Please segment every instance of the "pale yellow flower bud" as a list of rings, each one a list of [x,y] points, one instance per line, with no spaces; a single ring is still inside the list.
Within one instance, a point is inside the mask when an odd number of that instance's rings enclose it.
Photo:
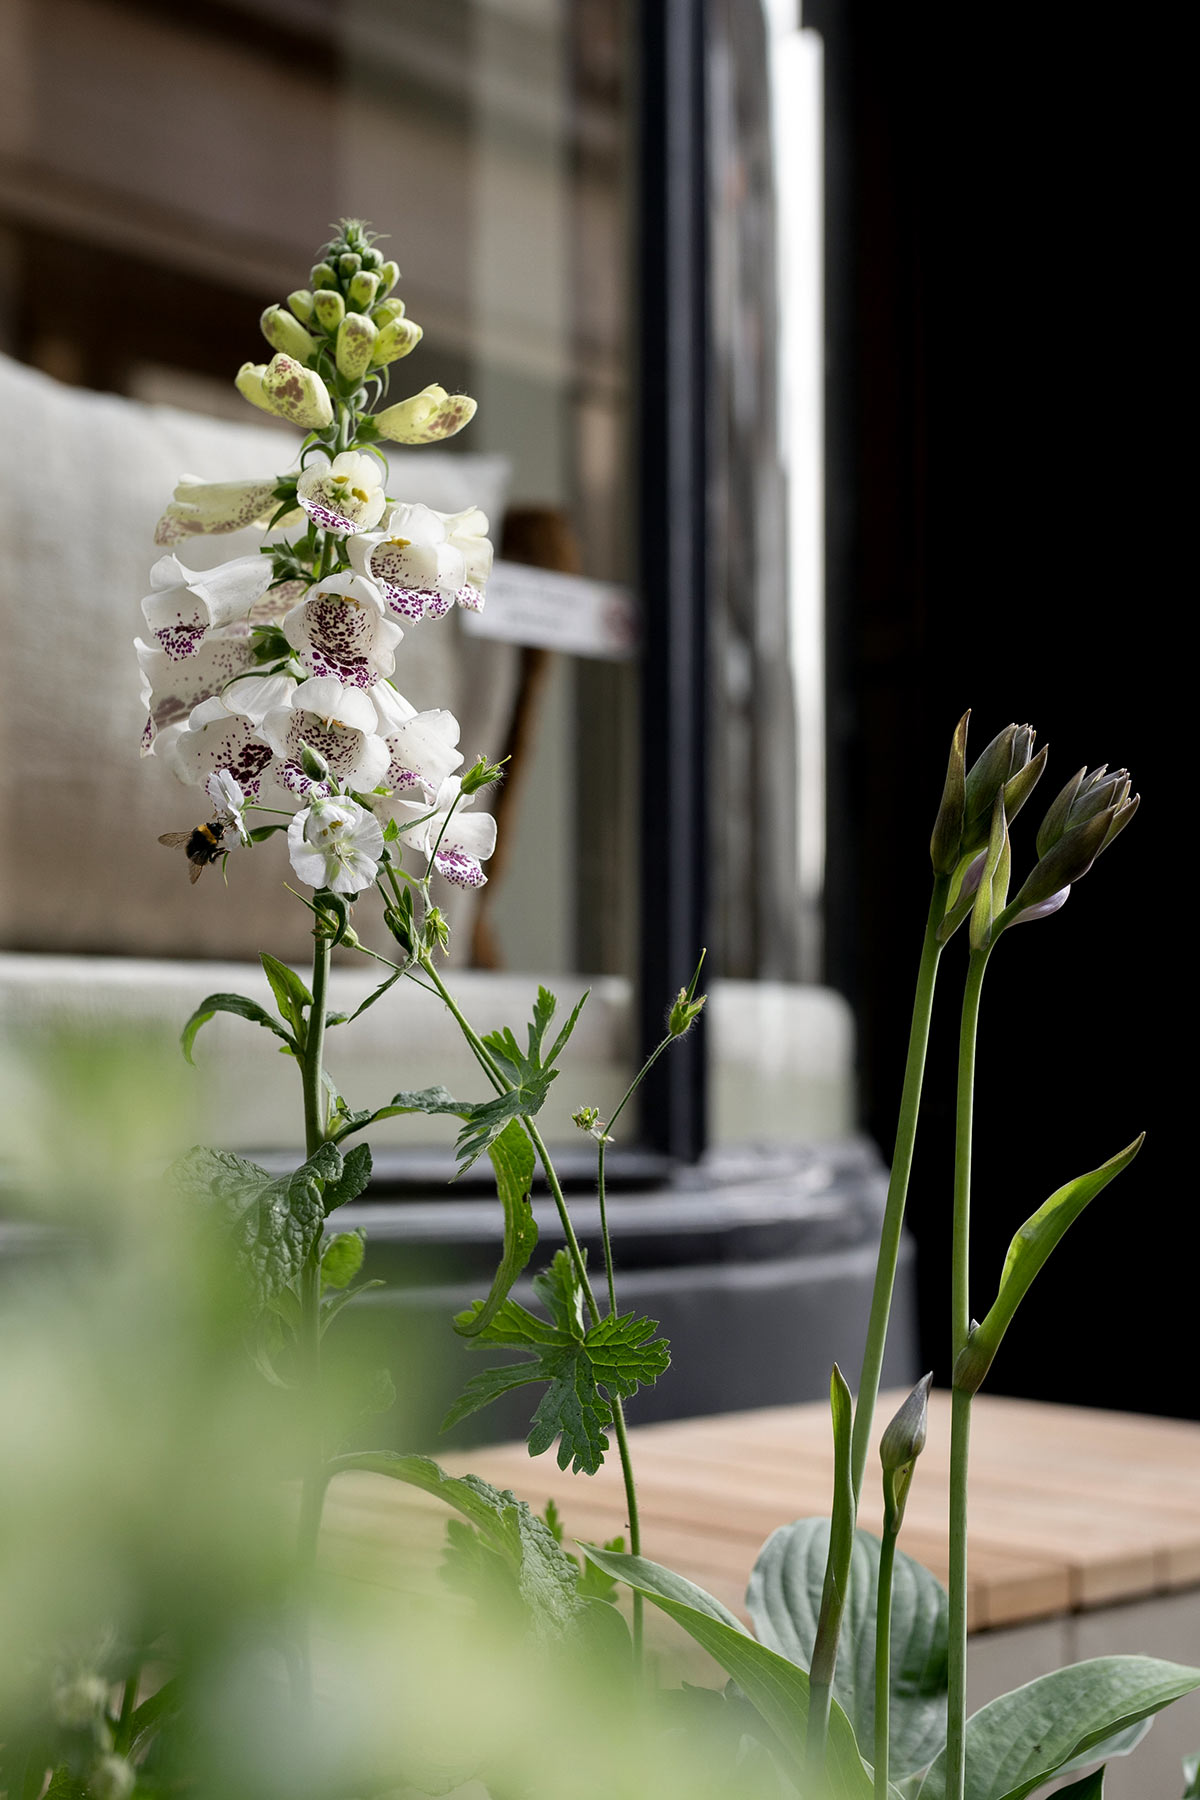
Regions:
[[[347,313],[338,329],[336,345],[336,362],[339,374],[346,380],[360,380],[370,364],[378,333],[370,318],[360,313]]]
[[[383,263],[378,272],[380,285],[379,292],[386,294],[400,278],[400,271],[397,264],[394,260],[389,259]]]
[[[463,394],[451,395],[439,385],[433,384],[417,395],[389,407],[373,417],[381,437],[397,443],[412,444],[433,443],[454,435],[470,421],[476,411],[477,401]]]
[[[406,310],[404,301],[398,298],[390,298],[382,301],[371,309],[371,317],[375,323],[381,330],[395,319],[403,318]]]
[[[319,325],[327,332],[335,332],[345,315],[345,302],[340,292],[330,289],[320,289],[314,295],[314,314]]]
[[[389,364],[406,356],[418,345],[423,335],[423,328],[414,321],[401,317],[394,319],[380,329],[373,349],[372,366],[377,367]]]
[[[312,317],[314,304],[312,291],[302,289],[294,291],[287,296],[287,305],[295,317],[303,324],[307,324]]]
[[[281,352],[267,366],[244,364],[234,380],[239,392],[253,404],[306,430],[322,429],[331,423],[333,415],[332,403],[327,389],[320,376],[293,358]]]
[[[260,326],[264,336],[275,350],[284,352],[302,362],[307,362],[316,350],[317,344],[294,315],[276,304],[265,309],[260,320]]]
[[[366,270],[362,270],[354,276],[349,285],[348,294],[351,305],[361,311],[368,312],[375,300],[378,287],[378,276]]]

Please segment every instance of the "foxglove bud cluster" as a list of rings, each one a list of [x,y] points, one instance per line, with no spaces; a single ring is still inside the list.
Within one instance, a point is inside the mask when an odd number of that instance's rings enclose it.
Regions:
[[[486,517],[475,507],[449,516],[384,492],[388,471],[377,441],[437,443],[469,422],[476,402],[436,386],[372,415],[386,391],[389,365],[416,347],[422,335],[391,291],[400,275],[359,221],[347,221],[311,270],[310,284],[263,311],[260,328],[274,353],[269,363],[242,365],[235,384],[247,400],[309,433],[297,470],[224,484],[183,477],[155,535],[160,546],[252,526],[273,535],[261,550],[206,570],[192,569],[171,553],[156,562],[142,610],[151,641],[137,643],[148,717],[142,748],[204,794],[209,821],[161,840],[186,846],[192,878],[239,844],[252,846],[278,826],[253,827],[255,809],[291,815],[286,835],[293,869],[302,881],[335,898],[339,941],[347,944],[346,901],[385,878],[389,927],[411,948],[416,928],[396,879],[402,848],[414,849],[453,884],[479,888],[496,841],[494,819],[466,809],[502,772],[483,756],[461,777],[458,722],[445,708],[417,709],[392,680],[405,630],[460,605],[481,608],[493,557]],[[431,908],[422,930],[440,945],[446,924]]]

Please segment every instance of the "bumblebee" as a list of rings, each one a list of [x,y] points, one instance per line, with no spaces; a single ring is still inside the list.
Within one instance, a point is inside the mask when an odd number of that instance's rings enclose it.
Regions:
[[[190,866],[189,875],[192,885],[198,880],[205,867],[217,861],[225,852],[222,841],[228,827],[223,821],[216,819],[207,824],[202,824],[189,831],[161,834],[158,841],[165,846],[173,848],[183,846]]]

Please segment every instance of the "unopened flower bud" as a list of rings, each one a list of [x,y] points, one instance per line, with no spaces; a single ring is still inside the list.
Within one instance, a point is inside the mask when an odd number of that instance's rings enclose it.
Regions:
[[[1034,732],[1028,725],[1006,727],[988,744],[966,776],[965,785],[964,826],[960,854],[973,854],[988,841],[995,798],[1030,762]],[[1022,793],[1018,787],[1017,796],[1019,805],[1028,797],[1028,788]]]
[[[959,721],[953,736],[942,798],[930,842],[930,853],[935,873],[945,875],[953,873],[959,861],[965,809],[965,753],[969,716],[967,711]]]
[[[407,914],[403,914],[394,907],[389,906],[384,909],[385,924],[390,933],[407,955],[411,955],[414,949],[411,908]]]
[[[261,316],[260,327],[264,336],[274,349],[281,351],[304,363],[309,361],[317,349],[317,343],[292,313],[277,305],[267,307]]]
[[[914,1461],[924,1448],[927,1440],[929,1398],[933,1377],[931,1371],[919,1381],[903,1403],[883,1433],[878,1450],[884,1471],[893,1473]]]
[[[439,948],[443,952],[448,950],[450,942],[450,925],[443,912],[437,906],[431,906],[425,915],[424,930],[425,943],[429,949]]]
[[[357,252],[349,251],[338,256],[338,270],[343,277],[352,277],[362,268],[362,258]]]
[[[338,329],[336,344],[336,363],[339,374],[348,381],[360,381],[369,366],[378,333],[370,318],[360,313],[346,313]]]
[[[995,922],[1005,908],[1011,869],[1011,851],[1002,789],[995,797],[987,854],[972,908],[969,935],[972,952],[986,950],[993,941]]]
[[[362,265],[363,269],[369,271],[377,271],[382,265],[384,260],[381,252],[373,245],[368,244],[361,250]]]
[[[307,324],[313,314],[313,295],[310,290],[299,289],[291,292],[287,297],[287,305],[294,316],[303,324]]]
[[[234,380],[239,392],[253,404],[306,430],[322,429],[331,423],[333,415],[332,403],[327,389],[319,374],[280,351],[267,366],[244,364]]]
[[[348,287],[348,298],[351,305],[362,312],[368,312],[375,300],[378,287],[378,276],[364,269],[353,277]]]
[[[379,276],[380,292],[387,294],[400,278],[400,269],[394,260],[388,259],[383,262],[378,272]]]
[[[477,402],[465,394],[452,395],[439,385],[432,384],[417,395],[388,407],[373,418],[380,436],[391,441],[407,444],[433,443],[454,435],[468,423],[475,413]]]
[[[1129,800],[1131,783],[1125,768],[1109,773],[1105,764],[1089,773],[1085,768],[1080,770],[1056,797],[1044,817],[1037,839],[1038,856],[1045,855],[1072,827],[1084,822],[1109,808],[1119,807]]]
[[[310,272],[311,285],[314,290],[326,290],[335,288],[337,284],[337,272],[330,263],[322,261],[315,265]]]
[[[404,301],[398,298],[390,298],[382,301],[371,309],[371,316],[376,325],[381,330],[395,319],[404,317],[406,308]]]
[[[501,779],[504,772],[503,765],[491,763],[486,757],[481,755],[476,761],[461,777],[461,793],[465,796],[474,792]]]
[[[329,765],[326,759],[302,739],[300,747],[300,760],[303,771],[311,780],[323,782],[327,780],[329,775]]]
[[[345,315],[345,302],[340,292],[332,289],[324,289],[314,293],[314,314],[319,325],[328,333],[335,332]]]
[[[1085,876],[1104,845],[1114,816],[1111,809],[1072,827],[1042,856],[1014,899],[1014,914],[1026,913]]]
[[[423,335],[423,328],[413,320],[397,316],[380,330],[373,350],[372,366],[378,367],[387,365],[408,355],[419,343]]]
[[[598,1108],[594,1106],[584,1106],[575,1111],[572,1115],[572,1120],[580,1130],[589,1132],[600,1123],[600,1116]]]

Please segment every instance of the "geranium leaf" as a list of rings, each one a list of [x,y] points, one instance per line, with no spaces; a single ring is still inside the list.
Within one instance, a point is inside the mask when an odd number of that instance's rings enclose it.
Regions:
[[[511,1120],[488,1149],[504,1214],[504,1243],[502,1257],[487,1298],[465,1324],[456,1318],[455,1329],[465,1336],[477,1336],[492,1320],[507,1297],[514,1283],[528,1263],[538,1240],[538,1228],[532,1212],[530,1190],[534,1167],[534,1152],[528,1136],[516,1120]]]
[[[456,1154],[460,1160],[455,1176],[460,1176],[495,1142],[511,1120],[535,1115],[544,1103],[550,1084],[558,1072],[553,1069],[531,1074],[519,1084],[490,1100],[466,1107],[463,1112],[464,1123],[456,1144]]]

